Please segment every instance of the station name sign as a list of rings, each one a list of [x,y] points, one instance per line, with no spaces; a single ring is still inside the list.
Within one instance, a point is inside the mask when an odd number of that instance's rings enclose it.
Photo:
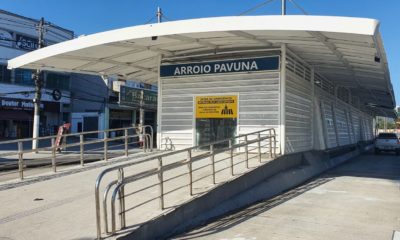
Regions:
[[[173,77],[194,75],[215,74],[231,73],[240,72],[250,72],[272,70],[279,70],[279,56],[272,56],[270,57],[255,58],[247,59],[243,59],[229,60],[209,62],[193,63],[183,64],[169,65],[165,65],[161,66],[160,73],[160,77],[168,77],[173,76]]]

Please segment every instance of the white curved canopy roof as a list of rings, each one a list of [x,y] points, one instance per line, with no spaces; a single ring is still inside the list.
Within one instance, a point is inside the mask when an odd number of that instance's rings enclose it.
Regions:
[[[153,84],[157,84],[160,57],[176,57],[234,51],[262,49],[280,47],[282,43],[286,43],[289,49],[314,67],[316,71],[336,84],[350,89],[360,97],[361,101],[392,114],[395,102],[385,53],[378,28],[379,24],[378,20],[358,18],[318,16],[242,16],[240,17],[222,17],[177,21],[129,27],[90,35],[57,44],[25,54],[9,61],[8,68],[25,68],[72,72],[102,75],[118,75],[122,78],[131,79]]]

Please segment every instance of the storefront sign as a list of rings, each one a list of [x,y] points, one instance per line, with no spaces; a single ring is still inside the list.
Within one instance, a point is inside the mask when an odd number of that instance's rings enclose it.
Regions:
[[[38,40],[34,38],[29,37],[17,34],[16,37],[16,44],[17,48],[25,50],[30,51],[34,50],[38,48]]]
[[[24,110],[33,111],[34,107],[34,104],[32,100],[17,99],[7,98],[0,98],[0,109]],[[40,105],[41,109],[47,112],[60,112],[60,103],[52,102],[42,101]]]
[[[146,105],[157,105],[157,98],[158,96],[156,92],[149,91],[147,90],[143,90],[144,92],[143,98],[145,106]]]
[[[120,94],[119,99],[121,103],[123,103],[127,104],[127,103],[131,104],[135,104],[139,105],[140,104],[141,96],[141,89],[132,88],[124,86],[121,86],[120,89]]]
[[[135,105],[140,106],[140,105],[142,98],[142,93],[143,95],[143,101],[144,107],[151,108],[156,108],[157,104],[157,93],[152,91],[142,89],[132,88],[124,86],[120,86],[120,103],[130,105]]]
[[[245,72],[250,72],[272,70],[279,70],[279,56],[273,56],[269,57],[246,59],[230,60],[210,62],[198,63],[181,64],[173,65],[165,65],[161,66],[160,75],[161,77],[176,76],[200,75],[207,74],[220,74],[224,73]]]
[[[230,96],[196,96],[196,118],[237,118],[238,114],[237,99],[237,95],[232,95]]]

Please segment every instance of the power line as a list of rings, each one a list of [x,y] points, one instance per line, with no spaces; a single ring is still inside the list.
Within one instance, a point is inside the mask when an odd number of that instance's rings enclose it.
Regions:
[[[242,16],[247,14],[255,10],[268,4],[276,0],[269,0],[264,2],[263,2],[243,12],[239,14],[238,15],[238,16]]]
[[[288,0],[296,7],[305,15],[309,15],[302,7],[293,0]]]
[[[164,18],[168,21],[173,21],[175,20],[168,17],[164,14],[162,14],[163,19]]]
[[[67,36],[61,34],[57,32],[52,30],[53,29],[47,29],[48,34],[49,33],[53,33],[51,34],[56,35],[60,37],[61,38],[65,38],[65,40],[69,40],[71,39]],[[74,34],[73,33],[72,37],[76,36]]]
[[[153,16],[153,17],[149,19],[149,20],[144,23],[147,24],[148,24],[154,20],[155,20],[156,16]]]
[[[64,41],[71,40],[71,39],[63,37],[59,36],[61,35],[56,35],[52,33],[48,33],[47,36],[51,36],[59,40],[60,40],[60,42]]]

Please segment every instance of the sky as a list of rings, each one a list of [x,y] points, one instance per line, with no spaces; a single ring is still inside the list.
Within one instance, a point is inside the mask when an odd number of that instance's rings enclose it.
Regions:
[[[162,10],[166,21],[218,16],[233,16],[238,15],[253,7],[265,2],[265,0],[138,0],[35,0],[2,0],[0,5],[1,9],[25,16],[38,19],[42,17],[57,25],[74,31],[76,35],[89,34],[124,27],[138,25],[156,21],[155,15],[158,5]],[[293,0],[310,15],[319,15],[340,16],[374,18],[380,21],[380,30],[388,59],[391,78],[395,93],[397,105],[400,105],[400,70],[399,66],[400,56],[400,16],[399,12],[400,6],[400,0]],[[270,0],[273,1],[245,15],[275,15],[280,14],[280,0]],[[304,13],[288,0],[287,5],[287,14],[298,15]]]

